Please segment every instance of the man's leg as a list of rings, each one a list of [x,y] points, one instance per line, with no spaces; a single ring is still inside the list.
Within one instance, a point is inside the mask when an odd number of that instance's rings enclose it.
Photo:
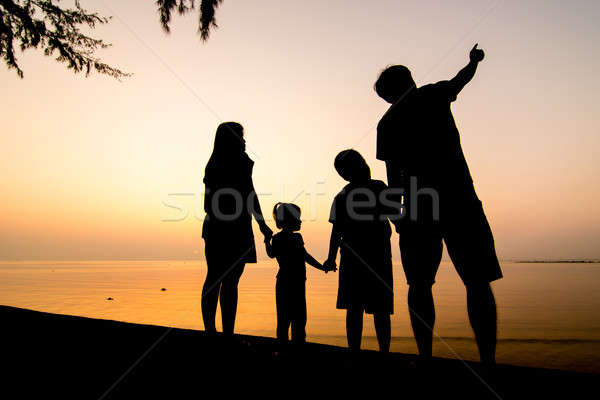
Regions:
[[[431,285],[426,283],[414,283],[409,286],[408,297],[408,304],[410,315],[411,323],[418,349],[421,358],[428,359],[432,357],[432,351],[433,329],[435,322],[435,309]]]
[[[487,364],[495,364],[495,357],[497,334],[497,316],[495,299],[493,292],[489,283],[485,282],[484,283],[470,284],[466,285],[467,293],[467,302],[469,319],[474,332],[480,355],[481,362]]]
[[[502,278],[502,272],[496,254],[493,235],[480,201],[475,197],[462,200],[454,208],[458,219],[452,220],[445,226],[444,238],[448,251],[457,271],[465,284],[467,293],[467,304],[469,318],[479,350],[482,363],[494,364],[497,334],[497,314],[496,305],[490,282]]]
[[[400,247],[403,266],[409,286],[408,295],[408,304],[412,328],[421,359],[429,359],[432,355],[432,348],[433,330],[435,322],[435,310],[432,289],[441,259],[443,248],[441,234],[436,224],[426,224],[416,223],[405,225],[400,232]]]
[[[279,313],[277,320],[277,325],[276,329],[278,341],[282,347],[288,344],[289,338],[289,330],[291,322],[284,313]]]

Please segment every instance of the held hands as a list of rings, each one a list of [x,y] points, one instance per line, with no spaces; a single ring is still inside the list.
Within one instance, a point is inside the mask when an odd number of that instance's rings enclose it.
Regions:
[[[273,232],[266,223],[263,222],[260,226],[259,225],[261,233],[264,235],[265,241],[265,242],[269,241],[272,236],[273,236]]]
[[[337,271],[337,267],[335,261],[336,260],[332,260],[328,259],[323,263],[324,270],[327,274],[328,271]]]
[[[476,43],[469,53],[470,60],[473,62],[481,62],[484,58],[485,54],[483,50],[477,48],[478,44]]]

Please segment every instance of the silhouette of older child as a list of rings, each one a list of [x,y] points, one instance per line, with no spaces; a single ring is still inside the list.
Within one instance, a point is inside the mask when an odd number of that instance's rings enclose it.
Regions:
[[[373,314],[380,351],[388,353],[390,342],[390,316],[393,312],[393,281],[390,239],[391,229],[388,220],[391,211],[381,203],[387,187],[382,181],[371,179],[370,169],[362,156],[356,150],[345,150],[337,155],[334,165],[340,176],[349,182],[335,198],[331,209],[330,222],[333,223],[328,258],[324,265],[330,268],[334,266],[339,247],[341,253],[340,262],[337,309],[347,309],[346,324],[348,346],[353,350],[360,350],[362,334],[364,312]]]
[[[288,333],[291,325],[293,344],[304,344],[306,335],[305,330],[307,317],[305,288],[306,274],[306,262],[316,268],[326,272],[337,269],[335,267],[325,268],[305,250],[303,239],[299,232],[301,225],[300,215],[301,211],[299,207],[290,203],[278,203],[274,206],[273,215],[277,226],[281,231],[265,241],[268,257],[276,258],[279,265],[279,270],[276,280],[277,335],[282,345],[286,345],[288,341]]]

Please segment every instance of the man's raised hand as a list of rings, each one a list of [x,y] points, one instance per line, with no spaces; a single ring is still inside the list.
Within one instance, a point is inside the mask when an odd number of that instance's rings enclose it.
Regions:
[[[477,42],[471,50],[469,56],[470,56],[470,60],[474,62],[481,62],[484,58],[485,54],[483,50],[477,48],[478,45]]]

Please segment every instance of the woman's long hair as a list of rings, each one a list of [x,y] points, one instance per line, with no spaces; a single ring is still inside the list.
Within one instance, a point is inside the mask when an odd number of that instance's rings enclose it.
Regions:
[[[221,156],[230,156],[235,157],[244,151],[243,126],[236,122],[224,122],[219,125],[216,132],[213,150],[211,158],[216,155]]]
[[[245,142],[243,136],[244,130],[242,125],[236,122],[224,122],[219,125],[216,132],[213,151],[207,164],[205,172],[204,183],[211,186],[217,184],[226,177],[240,174],[244,175],[251,172],[252,162],[245,152]]]

